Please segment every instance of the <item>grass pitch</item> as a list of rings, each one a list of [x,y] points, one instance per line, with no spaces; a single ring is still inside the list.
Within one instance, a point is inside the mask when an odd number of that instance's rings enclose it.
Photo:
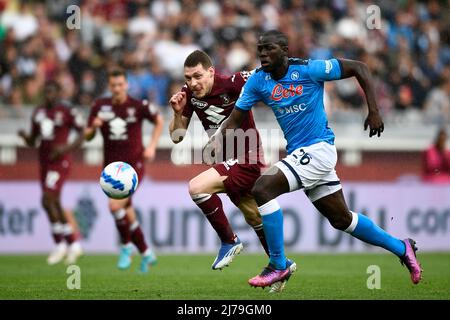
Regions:
[[[267,289],[254,289],[247,284],[247,280],[261,271],[268,259],[262,255],[252,255],[243,253],[227,268],[222,271],[214,271],[209,268],[215,256],[211,255],[159,255],[158,264],[150,270],[149,274],[140,274],[138,270],[140,257],[136,256],[130,269],[126,271],[116,270],[116,256],[102,255],[88,255],[81,258],[78,263],[81,271],[81,290],[68,290],[67,285],[68,274],[65,265],[47,266],[45,256],[30,255],[28,256],[0,255],[0,299],[169,299],[173,300],[196,299],[240,299],[244,300],[281,299],[388,299],[450,299],[450,253],[418,253],[424,270],[423,281],[418,285],[412,285],[407,269],[401,266],[395,256],[384,254],[318,254],[288,255],[297,262],[298,270],[291,278],[282,294],[269,294]],[[367,289],[368,274],[366,269],[371,265],[379,266],[381,273],[381,289]]]

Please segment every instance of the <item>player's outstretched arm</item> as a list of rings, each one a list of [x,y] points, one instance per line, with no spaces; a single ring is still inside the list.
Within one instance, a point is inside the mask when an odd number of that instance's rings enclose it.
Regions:
[[[173,110],[173,117],[169,125],[169,130],[170,136],[173,142],[177,144],[182,141],[185,135],[190,122],[190,118],[183,116],[183,111],[186,104],[186,92],[181,91],[174,94],[169,101],[169,103]]]
[[[221,125],[217,131],[214,135],[214,136],[218,135],[225,136],[226,133],[228,129],[233,129],[233,130],[241,127],[242,123],[248,115],[248,111],[246,111],[236,108],[234,108],[230,115]]]
[[[369,137],[377,135],[379,137],[384,130],[384,125],[381,117],[379,113],[378,105],[377,104],[369,70],[366,64],[360,61],[351,60],[345,59],[339,59],[342,68],[341,73],[341,79],[348,78],[353,76],[356,77],[365,94],[367,102],[369,112],[367,117],[364,123],[364,129],[367,130],[368,126],[370,130]]]
[[[159,114],[155,117],[154,126],[151,139],[148,146],[147,147],[144,152],[144,156],[147,161],[153,161],[155,157],[156,153],[156,149],[163,129],[164,122],[163,117]]]
[[[234,131],[236,129],[241,127],[242,123],[248,115],[248,111],[245,111],[240,109],[234,108],[230,115],[221,125],[214,135],[211,136],[208,142],[203,149],[203,161],[207,164],[211,165],[215,162],[215,158],[216,150],[220,147],[223,140],[226,134],[230,134],[230,131]]]

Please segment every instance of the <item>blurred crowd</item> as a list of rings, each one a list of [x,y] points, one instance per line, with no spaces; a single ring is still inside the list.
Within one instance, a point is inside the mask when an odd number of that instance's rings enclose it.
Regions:
[[[290,43],[290,55],[303,58],[326,59],[333,57],[355,59],[365,61],[371,70],[380,108],[383,114],[402,113],[413,110],[433,121],[450,123],[450,1],[430,1],[386,0],[382,1],[320,0],[256,0],[252,1],[232,0],[136,0],[23,1],[15,0],[0,0],[0,104],[9,106],[19,114],[22,106],[39,104],[43,85],[47,80],[54,79],[62,84],[64,98],[78,105],[89,106],[94,98],[105,93],[106,87],[105,75],[110,68],[118,65],[127,69],[131,95],[137,98],[146,98],[163,107],[167,106],[168,97],[183,84],[183,59],[193,50],[201,48],[211,55],[219,72],[227,74],[243,69],[254,69],[259,63],[256,54],[256,36],[264,30],[277,29],[287,33]],[[326,109],[331,114],[338,110],[361,110],[365,103],[363,93],[354,79],[327,83]],[[74,11],[66,12],[70,4],[80,7],[80,29],[69,29],[68,19]]]

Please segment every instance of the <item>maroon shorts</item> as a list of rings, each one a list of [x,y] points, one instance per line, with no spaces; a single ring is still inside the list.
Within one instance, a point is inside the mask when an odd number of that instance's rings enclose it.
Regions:
[[[222,176],[227,176],[227,178],[223,181],[226,193],[236,206],[240,205],[241,197],[251,195],[251,191],[256,181],[261,176],[261,165],[255,164],[239,164],[234,160],[230,160],[214,165],[213,168]]]
[[[42,190],[47,193],[51,193],[57,195],[61,192],[64,183],[69,173],[70,169],[70,162],[67,160],[63,160],[59,162],[48,163],[40,167],[40,181]]]

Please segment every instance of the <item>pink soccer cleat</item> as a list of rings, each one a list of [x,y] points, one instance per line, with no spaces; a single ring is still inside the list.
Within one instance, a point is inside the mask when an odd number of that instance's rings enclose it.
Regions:
[[[416,242],[414,240],[410,239],[404,239],[403,242],[405,243],[406,251],[404,256],[400,258],[401,263],[405,265],[408,269],[410,273],[411,279],[414,284],[418,284],[420,281],[422,277],[422,271],[421,266],[416,256],[417,247],[415,246]]]
[[[273,284],[271,286],[269,293],[280,293],[284,290],[288,280],[296,270],[297,268],[297,266],[295,262],[289,259],[287,259],[287,266],[289,267],[290,271],[290,275],[287,277],[282,281],[276,282]]]
[[[266,267],[264,269],[260,274],[248,280],[248,282],[251,286],[256,287],[260,287],[264,288],[273,284],[277,282],[282,282],[290,277],[292,273],[290,266],[293,262],[288,263],[285,269],[281,270],[276,269],[270,264]]]

